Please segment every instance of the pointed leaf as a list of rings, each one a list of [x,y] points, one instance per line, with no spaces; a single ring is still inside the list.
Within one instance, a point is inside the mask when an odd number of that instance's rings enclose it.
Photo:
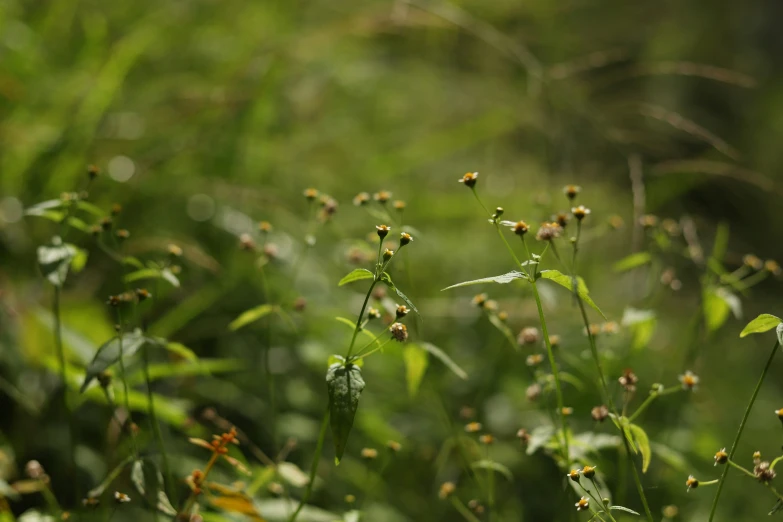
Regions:
[[[614,510],[621,511],[638,516],[642,516],[637,512],[632,510],[626,507],[617,505],[613,505],[609,507],[610,510]]]
[[[417,394],[423,377],[426,371],[428,364],[428,352],[416,344],[410,343],[403,349],[403,358],[406,369],[406,379],[409,397],[414,398]]]
[[[172,271],[170,268],[164,268],[160,273],[160,277],[176,288],[180,288],[180,282],[178,278]]]
[[[465,286],[488,283],[508,284],[517,279],[527,279],[527,275],[522,272],[514,270],[505,274],[458,283],[445,288],[442,291]]]
[[[740,337],[743,338],[751,334],[762,333],[777,327],[783,322],[780,318],[770,314],[761,314],[747,324],[740,334]]]
[[[644,251],[632,254],[614,263],[612,268],[614,272],[622,272],[630,270],[637,267],[645,265],[651,261],[651,253]]]
[[[339,281],[338,286],[343,286],[350,283],[357,281],[374,278],[374,274],[370,271],[366,269],[362,268],[357,268],[345,276]]]
[[[642,470],[645,474],[650,464],[652,454],[649,440],[645,431],[640,426],[630,423],[629,428],[635,440],[642,457]]]
[[[381,280],[383,282],[401,298],[407,305],[411,309],[421,318],[421,315],[416,307],[407,296],[396,287],[392,281],[391,277],[388,273],[384,272],[382,275]]]
[[[550,280],[564,287],[573,292],[573,278],[556,270],[544,270],[539,273],[540,277]],[[577,281],[577,291],[579,298],[595,310],[605,319],[607,318],[589,296],[589,292],[582,278],[578,276]]]
[[[173,517],[177,514],[163,489],[163,477],[154,462],[148,459],[141,459],[134,461],[131,472],[131,480],[137,490],[145,499],[148,505],[165,514]]]
[[[338,463],[343,456],[349,435],[352,428],[360,397],[365,385],[360,369],[356,365],[350,364],[346,366],[335,364],[328,369],[326,379],[329,397],[330,423],[335,447],[336,459]]]
[[[333,354],[328,357],[327,364],[327,368],[331,367],[334,364],[345,365],[345,357],[337,354]],[[364,361],[363,357],[358,359],[356,359],[351,363],[363,368]]]
[[[174,342],[166,342],[165,341],[159,345],[162,346],[168,351],[179,356],[179,357],[190,362],[198,362],[198,356],[189,348],[180,343]]]
[[[485,459],[471,463],[471,467],[475,469],[484,469],[494,471],[498,473],[503,475],[508,481],[513,481],[513,476],[510,470],[505,466],[497,462]]]
[[[364,335],[370,340],[374,340],[376,345],[376,346],[380,347],[381,345],[380,341],[371,331],[364,328],[359,329],[359,333]],[[343,317],[334,317],[339,322],[347,326],[352,330],[356,327],[355,322]]]
[[[125,358],[129,357],[136,353],[147,340],[141,333],[139,329],[134,332],[125,334],[112,338],[101,346],[96,353],[93,359],[87,367],[84,381],[80,389],[80,393],[84,392],[92,381],[102,372],[106,370],[120,359],[120,353]]]
[[[442,350],[438,347],[428,342],[423,342],[418,344],[425,350],[437,358],[451,370],[455,375],[464,380],[468,380],[468,374],[459,366]]]
[[[245,311],[229,324],[229,330],[234,331],[258,320],[271,313],[275,310],[275,306],[270,304],[264,304]]]
[[[63,203],[61,199],[51,199],[53,200],[44,201],[36,204],[24,210],[24,215],[35,216],[41,216],[45,211],[55,209],[61,207]]]
[[[59,287],[63,285],[67,276],[70,265],[76,253],[75,248],[71,245],[63,243],[60,237],[56,236],[51,239],[50,244],[38,247],[37,252],[38,263],[42,273],[52,285]]]

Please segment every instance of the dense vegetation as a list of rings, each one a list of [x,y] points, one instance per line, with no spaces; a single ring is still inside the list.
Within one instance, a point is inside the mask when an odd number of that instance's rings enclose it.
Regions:
[[[0,1],[0,353],[0,521],[85,520],[449,521],[564,520],[755,520],[778,513],[781,488],[774,472],[781,449],[780,273],[779,220],[779,5],[765,1],[701,3],[397,1],[293,2],[34,2]]]

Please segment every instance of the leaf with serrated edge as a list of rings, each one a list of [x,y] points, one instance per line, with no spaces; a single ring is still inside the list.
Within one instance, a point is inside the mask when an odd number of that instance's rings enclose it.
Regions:
[[[527,279],[527,275],[522,272],[514,270],[505,274],[458,283],[445,288],[441,291],[449,290],[455,288],[479,284],[490,283],[507,284],[517,279]]]
[[[621,511],[632,514],[638,516],[642,516],[637,512],[632,510],[626,507],[617,505],[613,505],[609,507],[610,510],[614,510]]]
[[[573,278],[560,272],[557,270],[544,270],[539,273],[540,277],[550,280],[573,292]],[[589,292],[582,278],[578,276],[577,281],[577,292],[579,298],[595,310],[605,319],[607,318],[600,309],[589,296]]]
[[[360,397],[365,385],[360,369],[356,365],[350,364],[346,366],[335,364],[328,369],[326,379],[329,398],[330,423],[335,447],[335,460],[338,464],[343,456],[358,407]]]
[[[761,314],[747,324],[740,334],[740,337],[743,338],[751,334],[762,333],[777,327],[783,322],[780,318],[770,314]]]
[[[374,274],[370,271],[366,269],[362,268],[357,268],[345,276],[339,281],[338,286],[343,286],[352,282],[374,278]]]
[[[385,272],[382,274],[381,281],[383,282],[401,298],[415,313],[421,317],[420,313],[416,307],[409,298],[394,285],[389,274]]]

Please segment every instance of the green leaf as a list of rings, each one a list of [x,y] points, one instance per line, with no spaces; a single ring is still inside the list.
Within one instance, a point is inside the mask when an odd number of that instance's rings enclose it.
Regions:
[[[339,281],[338,286],[343,286],[346,284],[361,280],[370,279],[374,278],[374,274],[370,271],[366,269],[362,268],[357,268],[345,276]]]
[[[87,493],[87,498],[93,498],[100,497],[111,484],[124,470],[127,465],[133,461],[133,456],[129,456],[118,464],[106,477],[100,484]]]
[[[617,505],[613,505],[609,507],[610,510],[614,510],[621,511],[638,516],[642,516],[637,512],[632,510],[626,507]]]
[[[421,315],[416,307],[407,296],[398,289],[394,284],[389,274],[385,272],[381,275],[381,281],[383,282],[403,300],[407,305],[411,309],[420,317]]]
[[[621,323],[625,327],[629,328],[632,334],[631,345],[631,350],[636,352],[646,347],[653,336],[657,323],[655,312],[651,310],[640,310],[629,307],[625,309]]]
[[[643,473],[646,473],[650,463],[652,454],[649,440],[647,434],[640,426],[630,423],[628,427],[631,432],[640,452],[642,456],[642,469]]]
[[[442,291],[449,290],[455,288],[479,284],[490,283],[507,284],[517,279],[527,279],[527,275],[522,272],[514,270],[505,274],[458,283],[442,289]]]
[[[370,340],[374,340],[376,345],[376,346],[381,346],[380,339],[377,339],[375,335],[370,331],[364,328],[359,329],[359,333],[364,335]],[[346,325],[352,330],[356,327],[355,322],[343,317],[338,317],[335,317],[335,319],[342,324]]]
[[[174,342],[167,342],[164,339],[164,342],[159,344],[170,352],[179,356],[183,359],[192,362],[196,362],[199,360],[197,355],[189,348],[180,343]]]
[[[346,366],[335,364],[328,369],[326,377],[329,399],[330,422],[335,448],[335,459],[338,464],[344,453],[349,435],[352,427],[362,391],[366,387],[360,370],[356,365],[350,364]]]
[[[123,357],[129,357],[136,353],[147,340],[142,334],[139,329],[132,333],[126,333],[121,336],[114,337],[102,345],[96,353],[92,361],[87,367],[84,381],[80,389],[80,393],[84,392],[92,381],[102,372],[118,361],[122,352]]]
[[[126,283],[130,283],[141,280],[152,279],[163,279],[175,287],[179,287],[180,283],[178,279],[169,268],[160,269],[151,267],[149,268],[143,268],[125,275],[124,280]],[[129,258],[125,258],[123,262],[127,262]]]
[[[572,292],[574,291],[573,286],[573,278],[560,272],[557,270],[544,270],[539,273],[540,277],[550,280],[562,286]],[[579,298],[595,310],[605,319],[607,318],[589,296],[589,292],[582,278],[578,276],[577,281],[577,291]]]
[[[186,377],[222,373],[235,372],[240,370],[244,367],[245,363],[238,359],[219,359],[201,359],[197,362],[181,363],[160,363],[148,365],[149,377],[151,381],[156,381],[162,379],[180,377]],[[130,385],[142,384],[144,381],[144,376],[142,372],[137,372],[128,376],[127,380]]]
[[[634,253],[614,263],[612,268],[614,272],[624,272],[644,265],[651,262],[651,254],[646,251]]]
[[[751,334],[763,333],[775,328],[783,322],[780,318],[770,314],[761,314],[747,324],[740,334],[740,337],[743,338]]]
[[[282,479],[289,484],[295,487],[302,488],[306,487],[310,481],[309,477],[303,470],[293,463],[282,461],[277,466],[277,472]]]
[[[265,316],[275,311],[275,305],[267,304],[263,304],[245,311],[229,324],[229,328],[231,331],[235,331],[249,324],[259,320]]]
[[[707,328],[711,332],[720,328],[728,318],[731,311],[738,319],[742,314],[741,303],[738,297],[722,286],[717,288],[708,288],[704,291],[703,298],[703,311]]]
[[[461,368],[442,350],[433,344],[426,342],[417,343],[418,345],[445,364],[455,375],[464,380],[468,380],[468,374]]]
[[[327,364],[327,368],[328,368],[335,364],[345,365],[345,357],[337,354],[333,354],[328,357]],[[364,361],[363,357],[352,361],[352,364],[355,364],[356,366],[363,367]]]
[[[61,237],[55,236],[51,240],[49,245],[43,245],[37,248],[37,253],[38,263],[42,273],[52,285],[59,287],[63,285],[66,279],[70,265],[76,253],[75,247],[69,244],[63,243]]]
[[[71,270],[75,273],[81,272],[84,268],[87,262],[88,258],[88,251],[84,249],[76,247],[71,245],[74,250],[74,254],[71,260],[70,266]]]
[[[61,199],[51,199],[53,200],[44,201],[34,205],[25,209],[24,214],[30,216],[42,216],[46,210],[47,211],[61,207],[63,203]]]
[[[513,481],[513,476],[510,470],[505,466],[497,462],[490,460],[484,459],[472,463],[471,467],[475,469],[484,469],[493,471],[503,475],[508,481]]]
[[[783,323],[778,325],[776,329],[776,333],[778,341],[782,346],[783,344]]]
[[[132,466],[131,473],[131,480],[137,490],[145,499],[148,505],[152,506],[159,511],[170,516],[175,516],[177,512],[172,505],[163,489],[163,477],[154,462],[148,459],[141,459],[135,461]]]
[[[107,214],[102,209],[95,205],[89,202],[83,200],[79,200],[76,204],[77,208],[86,212],[92,214],[97,217],[102,217]]]
[[[428,352],[424,349],[415,344],[411,343],[403,349],[403,358],[406,369],[406,379],[409,397],[414,398],[417,394],[423,377],[426,371],[428,364]]]
[[[131,256],[127,256],[122,258],[122,263],[126,265],[132,266],[138,269],[143,269],[144,267],[143,263],[137,258]]]

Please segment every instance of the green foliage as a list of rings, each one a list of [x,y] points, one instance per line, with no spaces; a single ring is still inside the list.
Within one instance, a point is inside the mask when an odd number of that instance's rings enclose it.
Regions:
[[[275,312],[277,306],[269,304],[263,304],[245,311],[241,314],[229,324],[229,329],[235,331],[247,325],[257,321],[269,314]]]
[[[421,315],[416,307],[407,296],[396,287],[392,281],[391,277],[388,273],[384,272],[381,276],[381,281],[388,287],[393,291],[404,301],[406,305],[418,315]]]
[[[490,283],[507,284],[519,279],[527,279],[527,275],[522,272],[514,270],[505,274],[468,281],[463,282],[452,285],[443,289],[444,291],[460,287],[481,284]]]
[[[557,270],[542,270],[537,275],[542,278],[552,281],[572,292],[574,291],[573,282],[575,278],[561,273]],[[602,317],[607,318],[593,301],[589,295],[589,292],[586,285],[581,277],[577,277],[577,293],[579,298],[599,313]]]
[[[38,259],[38,264],[41,272],[51,284],[57,287],[61,287],[65,282],[70,267],[77,254],[77,249],[72,245],[63,242],[59,236],[53,237],[48,245],[40,246],[37,251]],[[83,268],[83,261],[79,261],[80,264]]]
[[[111,339],[99,347],[93,359],[86,368],[86,373],[83,384],[81,385],[80,392],[84,392],[95,378],[101,373],[120,360],[121,354],[123,358],[131,358],[143,345],[150,341],[138,330],[131,333],[126,333]]]
[[[762,333],[777,327],[783,322],[780,318],[770,314],[761,314],[747,324],[741,332],[740,337],[745,337],[751,334]]]
[[[641,251],[630,255],[616,262],[612,266],[614,272],[624,272],[650,263],[652,259],[651,253],[647,251]]]
[[[131,469],[131,480],[134,486],[148,505],[166,515],[175,516],[177,512],[172,505],[162,488],[163,484],[163,477],[154,462],[149,459],[141,459],[133,462]]]
[[[423,378],[429,363],[428,352],[423,348],[413,343],[408,343],[403,350],[403,358],[406,370],[406,380],[409,397],[414,398],[417,394]]]
[[[638,449],[642,456],[642,471],[646,473],[650,463],[652,455],[649,439],[645,431],[638,425],[631,423],[627,426],[632,436],[632,442]]]
[[[492,471],[500,474],[505,477],[509,481],[513,481],[513,476],[511,472],[507,467],[502,464],[492,460],[482,459],[471,464],[471,467],[475,469],[483,469]]]
[[[328,368],[326,378],[329,400],[330,423],[335,449],[335,459],[337,463],[342,459],[353,424],[355,415],[358,408],[360,397],[365,385],[360,368],[354,364],[343,365],[335,364]]]
[[[350,283],[362,280],[371,279],[375,277],[374,273],[366,269],[358,268],[352,271],[341,279],[338,284],[338,286],[343,286]]]

